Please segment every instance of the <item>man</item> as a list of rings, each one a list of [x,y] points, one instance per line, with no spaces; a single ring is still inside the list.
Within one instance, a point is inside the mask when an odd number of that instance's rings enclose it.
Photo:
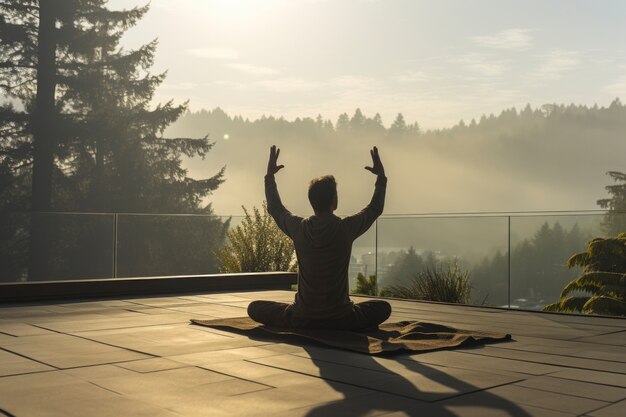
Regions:
[[[316,214],[306,219],[293,215],[283,206],[277,188],[274,176],[285,165],[277,165],[280,150],[272,145],[265,180],[265,190],[268,210],[278,226],[294,243],[298,264],[298,288],[294,303],[290,304],[267,301],[253,301],[248,308],[248,314],[255,321],[271,326],[285,328],[324,328],[354,330],[363,330],[376,327],[387,319],[392,311],[389,303],[382,301],[367,301],[355,304],[349,298],[348,271],[353,241],[367,231],[383,210],[387,180],[376,146],[371,151],[372,167],[364,167],[377,176],[374,194],[369,205],[358,214],[341,219],[332,213],[337,209],[338,200],[335,178],[330,175],[313,179],[309,185],[308,198]]]

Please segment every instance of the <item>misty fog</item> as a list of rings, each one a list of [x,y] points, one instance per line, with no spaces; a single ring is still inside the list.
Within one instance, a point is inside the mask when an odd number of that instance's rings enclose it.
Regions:
[[[301,121],[276,123],[268,129],[259,122],[237,122],[221,112],[187,114],[165,133],[174,136],[208,136],[216,143],[206,159],[186,160],[189,176],[196,178],[208,177],[222,166],[226,166],[226,180],[209,200],[217,214],[240,214],[242,206],[260,205],[263,198],[263,179],[270,145],[275,144],[281,149],[280,162],[286,166],[276,177],[285,206],[302,216],[312,214],[306,195],[308,180],[319,175],[334,174],[338,182],[339,213],[350,214],[368,204],[375,178],[363,168],[370,163],[369,148],[378,145],[389,178],[385,214],[411,214],[451,212],[514,212],[538,210],[570,210],[597,209],[596,201],[606,196],[604,188],[610,181],[606,171],[623,169],[623,157],[626,153],[626,109],[617,101],[607,108],[591,108],[574,106],[502,112],[499,116],[486,117],[479,123],[466,122],[452,128],[393,137],[383,130],[362,129],[324,134],[315,131],[315,122],[309,118],[312,128]]]

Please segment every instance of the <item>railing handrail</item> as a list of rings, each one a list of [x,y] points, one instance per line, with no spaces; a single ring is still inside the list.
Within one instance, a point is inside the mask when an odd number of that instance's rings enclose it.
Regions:
[[[598,215],[612,213],[626,214],[626,211],[602,209],[581,209],[579,210],[538,210],[516,211],[485,211],[463,212],[436,212],[414,213],[387,213],[383,214],[378,218],[426,218],[443,217],[447,218],[452,217],[494,217],[523,216],[538,216],[545,215],[549,216],[566,215]],[[195,213],[152,213],[130,212],[88,212],[66,211],[0,211],[0,214],[18,215],[39,214],[62,215],[78,215],[111,216],[115,215],[124,216],[140,216],[197,217],[210,217],[219,218],[244,217],[244,213],[238,214],[217,214]],[[339,213],[340,216],[346,216],[350,214]]]

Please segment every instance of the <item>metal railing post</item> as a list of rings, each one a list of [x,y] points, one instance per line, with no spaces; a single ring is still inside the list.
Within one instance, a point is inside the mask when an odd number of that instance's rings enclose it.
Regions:
[[[508,272],[507,270],[508,282],[508,308],[511,309],[511,217],[509,214],[508,219],[508,241],[507,258]]]
[[[116,278],[118,277],[118,213],[114,213],[114,231],[113,254],[113,277]]]
[[[379,221],[380,220],[376,219],[375,224],[375,253],[374,251],[375,259],[375,286],[374,291],[375,289],[375,295],[379,295],[378,292],[379,277],[378,268],[378,227]]]

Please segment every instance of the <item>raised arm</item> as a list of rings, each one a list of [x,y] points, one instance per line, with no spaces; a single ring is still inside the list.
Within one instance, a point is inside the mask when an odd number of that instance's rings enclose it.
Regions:
[[[366,232],[373,223],[382,213],[384,209],[384,205],[386,190],[387,179],[385,175],[384,167],[380,158],[377,147],[374,147],[370,152],[372,159],[372,166],[367,166],[364,168],[377,176],[374,192],[370,203],[359,213],[344,219],[344,223],[349,234],[355,239]]]
[[[278,165],[278,158],[281,150],[272,145],[270,149],[270,153],[265,180],[265,193],[267,204],[268,212],[274,219],[280,229],[286,234],[291,237],[296,227],[300,220],[298,217],[292,215],[283,205],[278,191],[274,175],[284,167],[284,165]]]

